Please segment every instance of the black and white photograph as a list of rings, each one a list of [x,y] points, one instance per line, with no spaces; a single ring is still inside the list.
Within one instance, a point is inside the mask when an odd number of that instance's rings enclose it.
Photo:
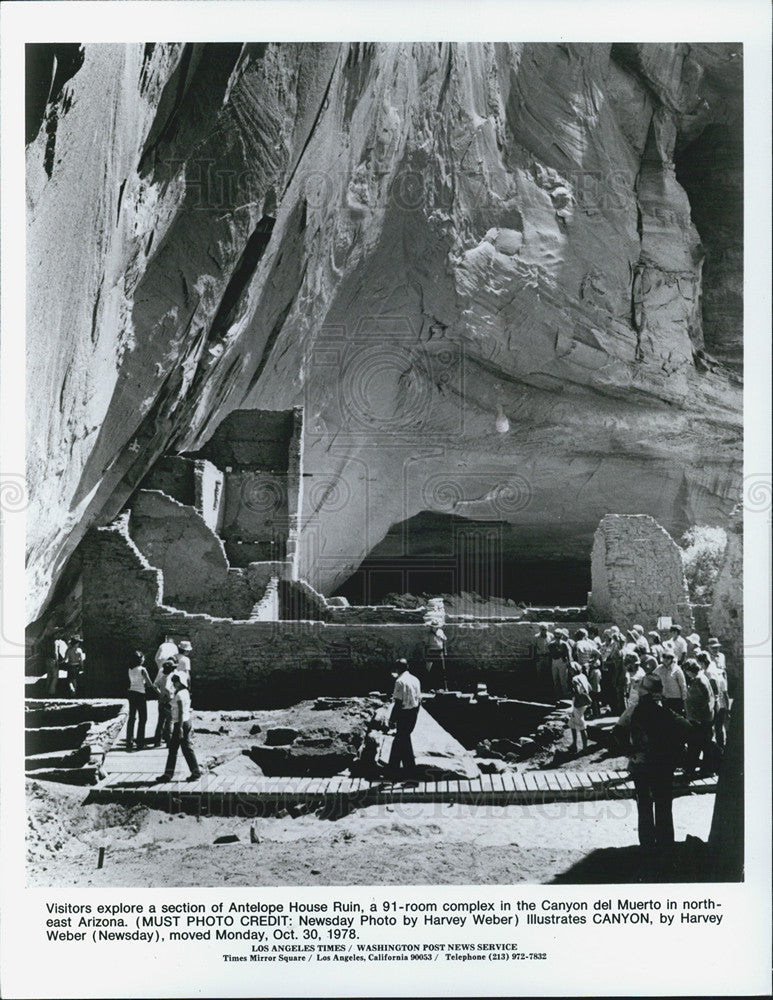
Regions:
[[[699,889],[686,920],[718,922],[708,884],[744,884],[749,742],[744,720],[744,673],[769,669],[769,632],[744,630],[744,517],[771,518],[770,474],[745,462],[745,368],[756,355],[748,330],[745,39],[728,23],[722,40],[622,40],[519,41],[437,40],[362,41],[288,40],[246,29],[243,40],[168,41],[146,18],[146,41],[26,41],[24,48],[24,399],[11,418],[26,429],[24,474],[3,468],[3,509],[25,513],[24,642],[12,667],[23,673],[24,883],[29,889],[543,886],[531,924],[557,924],[589,903],[545,903],[553,887],[605,887],[618,902],[630,887]],[[367,907],[353,901],[336,909],[336,940],[355,939]],[[446,912],[429,889],[417,896],[421,919]]]

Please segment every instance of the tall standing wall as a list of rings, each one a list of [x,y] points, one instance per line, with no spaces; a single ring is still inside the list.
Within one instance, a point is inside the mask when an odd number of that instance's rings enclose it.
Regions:
[[[620,628],[629,628],[634,624],[640,624],[646,629],[654,628],[660,616],[669,616],[685,630],[693,630],[693,618],[680,550],[667,531],[648,515],[625,515],[609,514],[602,519],[595,533],[591,557],[592,589],[588,612],[593,620],[613,620]]]

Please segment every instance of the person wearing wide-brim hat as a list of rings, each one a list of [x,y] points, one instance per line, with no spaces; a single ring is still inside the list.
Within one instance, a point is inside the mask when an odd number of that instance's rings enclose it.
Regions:
[[[638,701],[630,717],[629,730],[631,749],[629,767],[634,783],[637,805],[639,843],[644,850],[669,851],[674,845],[674,833],[672,809],[674,769],[692,735],[690,724],[660,704],[663,689],[660,678],[655,674],[647,674],[640,683]]]
[[[726,660],[725,655],[721,650],[721,645],[719,640],[715,637],[711,637],[707,640],[706,647],[712,659],[722,671],[726,673]]]
[[[70,693],[74,698],[77,694],[80,678],[84,671],[84,667],[86,656],[81,646],[83,640],[80,634],[76,633],[71,636],[65,656],[65,661],[67,669],[68,685]]]
[[[190,655],[192,651],[192,645],[190,641],[183,639],[178,644],[178,652],[175,658],[176,664],[176,672],[185,679],[186,686],[190,692],[191,689],[191,662]]]
[[[171,682],[175,692],[172,701],[172,731],[165,770],[157,780],[167,782],[173,780],[176,765],[178,749],[182,749],[182,753],[191,772],[187,780],[195,781],[201,778],[201,771],[193,748],[191,739],[192,725],[190,695],[184,679],[178,673],[172,673]]]

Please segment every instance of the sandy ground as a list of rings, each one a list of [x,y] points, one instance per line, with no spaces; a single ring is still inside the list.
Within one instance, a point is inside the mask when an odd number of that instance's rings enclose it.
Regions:
[[[702,878],[694,864],[699,842],[681,843],[675,860],[665,866],[641,857],[636,845],[636,809],[632,799],[536,806],[471,806],[437,803],[370,806],[334,820],[311,814],[258,819],[173,815],[139,806],[127,807],[116,804],[83,804],[88,791],[52,783],[29,782],[28,881],[33,886],[214,886],[372,884],[491,884],[568,882],[687,881]],[[679,798],[673,803],[677,841],[689,836],[707,840],[715,796],[703,794]],[[238,842],[215,845],[216,837],[236,835]],[[98,847],[106,847],[103,869],[97,869]]]

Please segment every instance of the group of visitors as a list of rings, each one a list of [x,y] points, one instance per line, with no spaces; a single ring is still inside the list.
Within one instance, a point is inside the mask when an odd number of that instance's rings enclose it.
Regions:
[[[145,665],[145,655],[140,651],[135,651],[131,656],[128,670],[129,686],[128,700],[129,708],[126,737],[126,751],[143,750],[146,744],[147,700],[149,695],[158,702],[158,719],[151,746],[160,747],[163,743],[169,748],[164,773],[156,781],[172,781],[175,771],[178,751],[181,750],[190,770],[188,781],[198,780],[202,775],[192,744],[191,698],[190,694],[192,645],[187,639],[176,643],[166,636],[155,654],[156,676],[152,680]]]
[[[643,677],[655,674],[661,680],[663,704],[676,714],[686,717],[703,739],[697,753],[706,768],[717,753],[708,746],[712,741],[721,753],[725,745],[727,720],[730,703],[724,654],[716,637],[709,638],[704,648],[697,632],[684,637],[679,624],[672,624],[664,637],[658,629],[647,632],[639,624],[624,632],[615,626],[605,629],[602,636],[594,626],[578,629],[571,639],[567,629],[557,628],[552,632],[543,623],[534,639],[534,646],[538,683],[543,691],[549,691],[555,701],[570,699],[574,708],[572,722],[576,746],[578,733],[586,746],[585,717],[597,718],[604,713],[620,717],[624,725],[637,702]]]
[[[605,709],[618,719],[614,727],[616,743],[630,751],[629,767],[636,791],[640,845],[646,849],[669,849],[674,841],[672,809],[674,771],[680,764],[687,777],[716,772],[725,745],[730,701],[725,657],[718,639],[711,636],[704,645],[696,632],[683,637],[680,625],[672,623],[663,635],[657,630],[646,632],[639,624],[624,633],[618,627],[610,627],[601,635],[592,627],[579,629],[571,640],[568,631],[559,627],[551,634],[546,625],[541,625],[534,644],[538,675],[544,684],[549,678],[556,701],[571,698],[572,749],[577,752],[579,733],[584,749],[587,745],[585,712],[598,717]]]

